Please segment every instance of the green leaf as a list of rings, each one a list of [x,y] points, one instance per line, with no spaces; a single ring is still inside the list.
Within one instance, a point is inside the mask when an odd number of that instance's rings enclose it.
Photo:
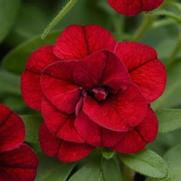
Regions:
[[[108,160],[103,158],[101,163],[102,167],[102,169],[104,181],[123,181],[123,177],[121,171],[121,169],[118,162],[116,162],[118,161],[114,159],[110,159]]]
[[[181,67],[181,61],[175,61],[173,65],[172,66],[168,68],[168,77],[167,86],[165,92],[161,97],[161,98],[156,101],[153,105],[153,108],[156,109],[164,108],[175,107],[179,105],[180,105],[181,101],[181,95],[180,97],[181,87],[181,81],[180,77]]]
[[[160,15],[165,16],[171,18],[180,24],[181,24],[181,19],[180,15],[178,15],[175,13],[170,11],[164,10],[158,10],[153,13],[155,15]]]
[[[168,172],[168,168],[166,163],[159,155],[154,152],[150,150],[146,150],[144,151],[134,155],[120,155],[120,159],[122,160],[124,164],[133,170],[144,175],[155,178],[163,178],[167,176]]]
[[[157,113],[160,125],[159,123],[159,132],[161,133],[165,133],[176,130],[177,129],[181,128],[181,109],[161,109],[163,110],[158,110]]]
[[[40,37],[40,36],[34,38],[18,46],[7,55],[3,60],[3,62],[2,67],[7,70],[14,73],[19,74],[21,74],[25,68],[25,65],[28,57],[33,51],[42,46],[42,45],[55,43],[55,40],[59,33],[57,32],[53,32],[55,33],[51,33],[46,39],[47,40],[42,40]]]
[[[164,155],[164,159],[168,162],[169,170],[168,177],[164,179],[152,179],[150,178],[146,180],[148,181],[180,181],[181,175],[181,155],[180,157],[181,149],[181,144],[178,145],[172,148]]]
[[[86,163],[83,167],[76,172],[69,180],[70,181],[101,181],[102,177],[102,174],[100,166],[100,159],[99,157],[91,159],[87,162]]]
[[[23,120],[25,125],[26,135],[26,140],[25,138],[26,142],[27,142],[32,145],[35,149],[39,151],[40,150],[39,145],[39,128],[42,122],[42,120],[40,116],[38,115],[23,115],[21,116]]]
[[[12,26],[15,20],[18,10],[20,6],[20,0],[0,0],[0,42],[4,39],[11,29]]]
[[[20,79],[19,77],[8,72],[3,70],[0,70],[0,94],[11,94],[20,95]]]
[[[39,166],[37,174],[36,181],[52,181],[50,180],[57,181],[66,181],[74,167],[75,167],[75,163],[62,163],[59,161],[53,158],[49,158],[40,154],[39,155],[40,164]]]

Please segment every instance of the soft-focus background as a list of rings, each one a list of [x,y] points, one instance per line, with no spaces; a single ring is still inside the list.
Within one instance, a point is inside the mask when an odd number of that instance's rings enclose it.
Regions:
[[[177,3],[177,5],[169,6],[166,5],[162,7],[163,12],[159,11],[158,10],[151,14],[144,14],[130,18],[122,16],[110,8],[106,0],[79,0],[77,4],[50,34],[45,40],[41,40],[40,36],[46,26],[58,12],[67,1],[63,0],[0,0],[0,59],[1,63],[0,72],[0,102],[8,105],[14,110],[23,115],[28,114],[34,114],[32,110],[30,110],[25,106],[20,94],[20,75],[24,68],[27,56],[36,48],[43,44],[55,42],[56,37],[67,25],[74,24],[95,24],[100,25],[112,31],[116,38],[121,41],[126,40],[133,40],[146,43],[154,47],[158,52],[160,59],[164,62],[167,67],[168,73],[168,82],[167,89],[162,98],[153,104],[153,107],[160,115],[162,110],[168,110],[164,108],[175,108],[179,113],[179,108],[181,108],[181,30],[181,1],[172,1]],[[180,143],[181,143],[181,129],[174,130],[166,134],[160,133],[160,134],[157,140],[151,147],[162,155],[172,147]],[[172,112],[170,112],[169,116],[165,117],[171,122],[173,117]],[[176,119],[181,121],[181,114],[178,114]],[[27,120],[33,119],[30,115]],[[28,139],[32,140],[31,135]],[[138,180],[142,180],[140,176]],[[30,127],[30,134],[32,130]]]

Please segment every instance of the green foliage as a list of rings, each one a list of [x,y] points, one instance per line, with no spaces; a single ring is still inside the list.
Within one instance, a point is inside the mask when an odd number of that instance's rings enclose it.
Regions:
[[[176,130],[177,129],[181,128],[181,109],[161,109],[163,110],[158,110],[157,113],[159,121],[159,131],[160,133],[164,133]]]
[[[146,150],[137,154],[131,155],[120,155],[120,158],[124,164],[133,170],[138,172],[144,175],[155,178],[163,178],[167,176],[168,172],[168,168],[166,163],[159,155],[154,152],[150,150]]]
[[[13,25],[17,14],[20,6],[20,0],[0,0],[0,42],[7,36],[12,27],[12,25]]]
[[[39,153],[38,156],[39,156],[40,164],[38,169],[37,178],[36,176],[36,181],[52,181],[50,180],[57,181],[66,181],[76,164],[72,163],[61,163],[53,158],[49,158]]]

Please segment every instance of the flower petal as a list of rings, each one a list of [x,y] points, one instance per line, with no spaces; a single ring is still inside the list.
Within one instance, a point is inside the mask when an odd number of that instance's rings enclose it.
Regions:
[[[147,114],[144,120],[144,121],[135,129],[139,132],[146,142],[150,142],[154,141],[157,135],[158,131],[158,121],[156,115],[152,110],[150,107],[147,112]]]
[[[74,116],[70,115],[67,115],[63,113],[58,110],[45,99],[43,99],[42,102],[42,112],[45,122],[46,125],[51,133],[57,137],[64,140],[69,141],[80,143],[83,143],[84,141],[76,130],[74,126]]]
[[[85,98],[83,109],[84,113],[93,121],[99,125],[110,130],[115,131],[128,131],[129,128],[137,125],[141,122],[142,122],[145,116],[147,109],[147,104],[144,98],[140,93],[136,87],[132,85],[126,90],[122,92],[121,90],[118,94],[108,100],[104,103],[100,104],[95,101],[89,97]]]
[[[142,4],[141,0],[128,0],[130,1],[126,0],[108,0],[109,4],[118,12],[127,16],[134,16],[141,12],[142,8]]]
[[[59,148],[59,147],[61,143],[61,139],[59,139],[54,136],[49,131],[45,124],[42,124],[40,128],[39,136],[40,146],[43,152],[50,157],[55,157],[57,155]]]
[[[142,1],[143,3],[143,10],[145,11],[149,11],[154,9],[160,6],[163,2],[163,0],[144,0]]]
[[[58,139],[51,134],[45,125],[42,125],[40,131],[40,144],[43,151],[44,152],[49,156],[53,156],[53,157],[57,156],[59,160],[66,162],[71,162],[78,161],[89,155],[93,149],[94,148],[86,144],[81,144],[69,142],[66,142],[60,139]]]
[[[78,161],[86,157],[92,152],[94,148],[93,147],[88,145],[89,144],[81,144],[65,142],[62,142],[62,145],[61,143],[58,155],[59,160],[66,162],[73,162]]]
[[[16,148],[23,143],[25,136],[25,130],[23,122],[20,117],[11,111],[6,107],[4,105],[0,105],[0,143],[0,153],[2,152],[11,150]]]
[[[54,50],[55,55],[61,59],[65,60],[74,59],[80,59],[90,54],[99,50],[106,49],[112,50],[114,48],[115,42],[110,32],[106,30],[99,26],[95,25],[81,26],[77,25],[74,25],[67,27],[58,39],[56,44]]]
[[[80,134],[88,144],[95,146],[100,146],[101,144],[101,128],[96,124],[89,119],[84,113],[80,113],[76,119],[75,122],[75,126],[78,131]]]
[[[42,75],[41,76],[41,86],[43,93],[48,100],[61,111],[66,113],[70,113],[70,114],[75,112],[75,107],[80,98],[80,89],[73,82],[73,80],[72,73],[75,62],[70,62],[68,63],[64,62],[60,62],[51,65],[44,70]]]
[[[40,111],[41,103],[41,99],[42,95],[40,85],[40,75],[43,69],[48,65],[56,61],[57,61],[57,59],[53,54],[52,50],[52,46],[47,46],[45,47],[39,48],[39,49],[32,53],[31,57],[28,60],[26,67],[26,69],[22,75],[21,80],[21,87],[22,95],[24,99],[28,106],[39,111]]]
[[[145,98],[150,102],[151,102],[156,99],[162,94],[165,87],[166,81],[166,72],[163,64],[158,60],[156,51],[152,48],[148,46],[141,43],[131,42],[122,42],[124,43],[119,43],[119,44],[116,51],[117,56],[124,62],[128,69],[133,81],[139,86],[142,93]]]
[[[14,150],[6,152],[0,154],[0,180],[13,181],[32,181],[35,179],[37,167],[38,165],[38,158],[30,147],[26,145],[23,145],[18,148]]]
[[[120,60],[112,53],[107,51],[100,51],[86,58],[82,61],[77,62],[75,66],[74,75],[74,79],[76,83],[84,88],[91,88],[94,86],[101,85],[105,85],[113,89],[118,90],[124,87],[124,88],[130,84],[130,80],[129,75],[126,68],[124,64],[122,64]]]
[[[151,102],[155,100],[162,95],[162,94],[165,89],[166,83],[166,71],[164,66],[160,61],[156,60],[155,60],[145,64],[145,65],[131,72],[131,76],[133,81],[138,85],[143,95],[147,100]]]
[[[144,149],[146,145],[147,144],[151,142],[156,138],[158,131],[158,122],[155,113],[149,108],[147,112],[147,114],[144,120],[140,125],[133,129],[125,133],[120,134],[120,142],[112,149],[114,149],[119,152],[124,153],[135,153]]]

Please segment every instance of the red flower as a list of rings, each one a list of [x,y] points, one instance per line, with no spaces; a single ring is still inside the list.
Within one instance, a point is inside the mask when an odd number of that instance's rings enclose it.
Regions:
[[[13,181],[33,181],[36,175],[36,171],[38,163],[37,157],[31,148],[23,143],[25,135],[25,130],[24,125],[20,117],[3,105],[0,105],[0,159],[0,180]]]
[[[100,27],[92,25],[88,26],[78,26],[74,25],[67,28],[59,37],[57,43],[53,46],[46,46],[35,51],[29,59],[25,71],[22,76],[22,94],[27,104],[32,108],[41,111],[46,125],[41,129],[40,136],[41,148],[50,156],[58,156],[59,159],[65,161],[76,161],[88,155],[95,146],[103,146],[108,147],[123,153],[134,153],[144,149],[145,145],[153,141],[157,135],[158,123],[155,115],[149,106],[150,103],[158,98],[162,93],[165,87],[166,79],[166,75],[164,65],[157,59],[157,54],[153,48],[143,44],[131,42],[123,42],[119,43],[115,41],[110,33]]]
[[[109,4],[118,12],[126,16],[134,16],[140,13],[141,12],[146,11],[150,11],[157,8],[162,4],[164,0],[108,0]]]

